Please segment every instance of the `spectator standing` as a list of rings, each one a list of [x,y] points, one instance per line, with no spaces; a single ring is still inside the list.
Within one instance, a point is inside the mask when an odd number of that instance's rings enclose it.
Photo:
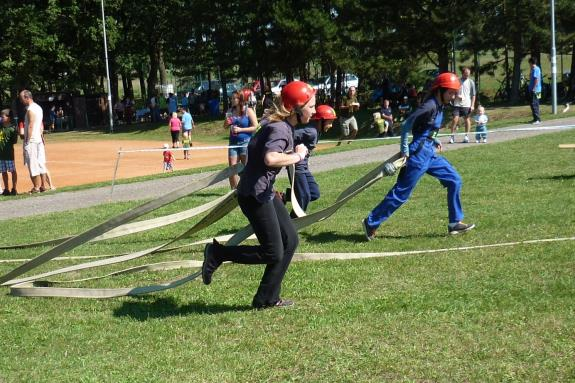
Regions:
[[[42,183],[42,179],[46,173],[46,161],[44,144],[42,136],[42,130],[43,113],[42,109],[38,104],[34,102],[33,97],[31,92],[27,90],[22,90],[19,95],[20,100],[27,108],[24,126],[24,151],[24,163],[28,168],[33,187],[30,191],[30,194],[39,193]]]
[[[172,148],[178,148],[179,146],[179,138],[180,132],[182,129],[182,123],[179,118],[178,120],[177,113],[178,112],[173,112],[169,121],[168,125],[169,127],[172,140]]]
[[[54,132],[56,123],[56,110],[55,105],[52,105],[50,109],[49,116],[49,128],[50,132]]]
[[[258,125],[257,117],[255,111],[246,105],[246,100],[242,91],[236,91],[232,94],[231,101],[231,106],[226,114],[226,118],[224,122],[224,127],[229,129],[229,146],[235,146],[228,149],[228,162],[231,167],[240,161],[245,165],[248,159],[248,155],[247,146],[253,134],[256,130]],[[236,189],[240,178],[236,175],[232,175],[229,179],[231,189]]]
[[[487,127],[488,117],[485,113],[485,110],[483,106],[479,106],[477,109],[478,113],[475,117],[476,127],[476,143],[479,143],[481,139],[483,143],[487,143]]]
[[[114,109],[116,116],[116,117],[119,122],[123,122],[124,120],[124,109],[125,111],[124,103],[123,101],[118,99],[115,105],[114,104]]]
[[[2,195],[6,196],[17,194],[17,173],[15,165],[14,150],[14,145],[17,143],[18,137],[16,130],[11,121],[9,109],[5,109],[0,112],[0,172],[2,173],[2,177],[4,188]],[[9,188],[9,178],[8,173],[11,173],[12,181],[12,189]]]
[[[160,120],[159,113],[159,108],[158,99],[156,93],[153,93],[150,98],[149,104],[151,121],[156,122]]]
[[[403,96],[402,101],[398,106],[398,110],[399,114],[398,123],[400,123],[404,122],[411,113],[412,109],[408,99],[408,96]]]
[[[476,90],[474,81],[470,77],[470,69],[466,67],[462,69],[461,87],[457,96],[454,101],[453,116],[451,127],[451,133],[450,142],[452,145],[455,141],[455,133],[457,130],[460,118],[464,118],[465,135],[462,143],[469,143],[469,137],[468,137],[471,127],[471,116],[474,108],[476,97]]]
[[[537,60],[535,57],[531,57],[528,62],[529,62],[531,68],[530,72],[529,87],[528,89],[531,97],[531,103],[530,105],[533,119],[531,123],[536,125],[541,123],[539,104],[540,105],[541,94],[542,84],[542,79],[541,70],[539,66],[537,66]]]
[[[172,114],[177,112],[177,98],[173,93],[169,93],[167,101],[168,107],[168,115],[170,115],[171,117]]]
[[[184,92],[186,93],[182,96],[180,106],[181,104],[182,109],[188,109],[189,111],[189,102],[188,95],[189,97],[189,92]]]
[[[340,141],[345,139],[352,140],[355,138],[358,132],[358,125],[354,115],[359,109],[360,105],[358,101],[356,93],[356,89],[354,86],[350,86],[347,95],[342,99],[342,103],[340,106],[340,121],[342,129],[342,135]],[[349,144],[352,141],[348,141]]]
[[[274,96],[269,85],[266,85],[262,100],[262,106],[265,113],[265,109],[269,109],[273,106],[274,102]]]
[[[287,210],[280,198],[276,197],[273,187],[276,176],[282,168],[302,161],[307,156],[307,148],[303,145],[294,146],[293,129],[298,123],[307,124],[315,111],[315,90],[309,85],[300,81],[294,81],[287,84],[281,91],[281,104],[272,108],[264,115],[261,128],[250,142],[248,149],[250,159],[242,173],[240,182],[237,189],[237,197],[240,208],[249,221],[260,245],[224,246],[214,240],[212,244],[207,244],[204,251],[204,261],[202,267],[202,277],[204,284],[211,284],[212,275],[223,262],[230,261],[243,264],[266,264],[265,270],[258,289],[252,301],[252,307],[259,309],[274,307],[293,306],[293,301],[281,299],[281,285],[299,242],[298,235]]]
[[[191,134],[194,127],[194,122],[192,116],[189,111],[187,107],[182,107],[183,112],[182,117],[182,125],[183,129],[182,138],[182,143],[183,147],[189,149],[192,145],[191,138]],[[189,150],[184,150],[184,159],[189,159]]]
[[[396,183],[379,205],[374,208],[362,222],[366,238],[369,242],[375,238],[377,228],[408,200],[419,180],[426,173],[438,179],[447,190],[448,219],[449,218],[448,230],[449,234],[458,234],[473,229],[475,225],[461,222],[464,216],[460,198],[460,194],[462,183],[461,178],[453,166],[444,158],[436,154],[436,148],[440,153],[442,149],[440,140],[433,138],[441,127],[443,118],[444,106],[450,103],[458,93],[460,86],[460,81],[456,74],[447,72],[439,75],[433,83],[430,94],[426,98],[424,102],[402,125],[400,150],[403,157],[407,158],[406,166],[400,170]],[[408,136],[410,132],[414,135],[408,146]],[[389,174],[393,174],[396,169],[391,169]]]

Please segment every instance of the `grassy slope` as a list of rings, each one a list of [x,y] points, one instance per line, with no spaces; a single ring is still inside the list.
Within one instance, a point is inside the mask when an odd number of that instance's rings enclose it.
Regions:
[[[228,381],[378,381],[389,380],[478,381],[566,381],[574,378],[575,337],[573,241],[366,260],[293,263],[284,283],[284,296],[296,299],[297,307],[285,310],[253,311],[248,308],[263,268],[237,265],[223,266],[215,275],[213,284],[206,288],[197,281],[178,289],[148,297],[90,301],[0,297],[0,338],[5,348],[0,363],[0,379],[7,381]],[[394,180],[384,178],[331,218],[302,231],[299,251],[369,252],[439,248],[506,242],[518,240],[572,236],[575,227],[574,152],[556,149],[559,143],[575,141],[574,131],[505,143],[479,146],[446,154],[464,177],[463,201],[468,220],[478,224],[476,231],[454,238],[446,236],[445,190],[433,179],[424,177],[410,201],[380,228],[378,241],[364,242],[359,221],[385,194]],[[5,222],[1,243],[50,238],[87,228],[136,204],[124,203]],[[186,223],[167,229],[80,248],[72,254],[115,253],[147,247],[170,238],[190,225]],[[323,197],[311,205],[313,210],[326,206],[348,185],[373,166],[365,165],[318,175]],[[86,285],[118,287],[169,279],[185,273],[175,271],[115,277]],[[245,222],[237,211],[216,226],[208,229],[202,237],[229,232]],[[214,198],[212,191],[163,209],[159,214],[179,210]],[[0,252],[3,259],[33,256],[34,250]],[[189,253],[177,252],[150,260],[189,258]],[[192,253],[192,258],[201,259],[200,247]],[[1,274],[14,266],[0,264]]]

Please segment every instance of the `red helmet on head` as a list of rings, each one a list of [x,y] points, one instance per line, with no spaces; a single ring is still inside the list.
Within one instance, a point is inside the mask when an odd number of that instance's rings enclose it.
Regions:
[[[316,113],[310,118],[313,120],[334,120],[337,118],[335,110],[332,107],[328,105],[320,105],[316,107]]]
[[[434,81],[431,88],[432,91],[440,88],[444,88],[456,90],[459,90],[461,86],[460,80],[456,74],[449,72],[445,72],[438,75]]]
[[[315,94],[316,90],[308,84],[304,82],[300,81],[293,81],[284,86],[281,92],[281,97],[282,103],[286,110],[291,111],[295,108],[301,107],[307,103]]]

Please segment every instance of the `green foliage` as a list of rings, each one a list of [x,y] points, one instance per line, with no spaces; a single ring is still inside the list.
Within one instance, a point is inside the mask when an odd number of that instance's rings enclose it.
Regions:
[[[239,78],[269,78],[298,76],[304,80],[317,73],[330,74],[352,72],[359,75],[365,87],[373,87],[384,77],[405,81],[416,81],[418,69],[423,60],[447,71],[453,42],[464,60],[482,55],[489,59],[471,63],[482,73],[498,74],[504,63],[501,53],[507,46],[517,62],[508,69],[514,75],[513,90],[519,89],[519,62],[527,55],[549,51],[549,5],[534,0],[506,1],[494,0],[412,0],[397,2],[346,0],[283,1],[275,0],[246,1],[166,0],[159,2],[143,2],[132,0],[105,0],[109,56],[114,96],[117,92],[114,80],[120,75],[126,78],[138,77],[147,79],[147,94],[151,94],[158,82],[166,81],[166,69],[186,78],[213,76],[227,81]],[[103,91],[104,66],[100,0],[23,1],[7,0],[0,38],[0,90],[13,92],[25,86],[35,90],[67,90],[85,92]],[[575,5],[570,0],[557,0],[558,48],[565,52],[573,46]]]

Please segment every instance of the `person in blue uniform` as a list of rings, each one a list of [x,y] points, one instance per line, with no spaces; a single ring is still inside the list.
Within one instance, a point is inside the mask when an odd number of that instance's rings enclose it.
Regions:
[[[281,103],[267,110],[262,120],[261,127],[248,143],[248,161],[241,175],[237,190],[238,203],[243,213],[247,218],[259,242],[257,245],[224,246],[215,240],[204,248],[204,261],[202,267],[202,277],[204,284],[211,284],[213,272],[224,262],[228,261],[244,264],[266,264],[265,270],[258,289],[252,301],[252,307],[256,308],[283,307],[293,305],[293,301],[282,299],[280,295],[282,282],[299,242],[298,235],[287,210],[280,198],[276,197],[274,186],[276,176],[284,166],[292,165],[304,160],[307,155],[307,148],[301,144],[294,147],[293,134],[294,127],[299,124],[307,124],[315,111],[315,90],[309,85],[300,81],[292,81],[281,90]]]
[[[332,127],[333,121],[337,118],[335,110],[328,105],[321,105],[316,108],[316,112],[311,118],[310,124],[295,129],[294,140],[294,145],[302,144],[306,146],[308,150],[308,156],[302,161],[295,164],[295,173],[294,180],[295,194],[298,204],[305,212],[310,202],[319,199],[320,195],[320,191],[319,186],[309,169],[308,159],[311,152],[315,149],[318,139],[319,134],[326,132]],[[290,216],[295,217],[293,210]]]
[[[403,156],[407,158],[406,166],[400,170],[396,183],[379,205],[374,208],[362,222],[366,238],[369,242],[375,238],[377,228],[385,221],[403,204],[408,200],[421,177],[426,173],[438,179],[447,190],[447,197],[449,217],[448,232],[452,234],[459,234],[473,229],[475,225],[462,223],[464,216],[460,198],[460,194],[462,183],[460,176],[452,165],[435,151],[441,152],[442,147],[440,141],[434,137],[441,126],[445,105],[449,104],[456,96],[461,86],[459,78],[454,73],[446,72],[439,75],[433,82],[430,93],[416,111],[411,114],[402,125],[400,150]],[[412,142],[408,144],[408,136],[411,131],[413,137]]]

